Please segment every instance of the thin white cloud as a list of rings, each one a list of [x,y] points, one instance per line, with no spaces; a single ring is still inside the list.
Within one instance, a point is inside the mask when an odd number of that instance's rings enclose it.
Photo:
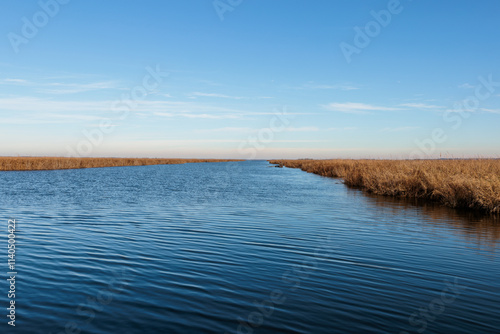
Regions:
[[[196,118],[207,119],[233,119],[240,118],[240,116],[227,114],[228,115],[220,115],[208,114],[204,113],[204,114],[182,113],[170,113],[156,112],[153,114],[157,116],[168,117],[182,117],[194,119]]]
[[[85,84],[63,83],[52,83],[45,85],[41,85],[41,88],[37,88],[39,92],[47,94],[72,94],[100,90],[116,89],[120,89],[117,83],[112,81],[108,81],[106,82],[97,82]]]
[[[446,107],[436,105],[432,105],[421,103],[407,103],[403,104],[398,105],[402,107],[403,107],[419,109],[443,109]]]
[[[485,112],[497,114],[500,114],[500,109],[494,109],[484,108],[480,108],[480,110]]]
[[[465,83],[458,86],[458,87],[462,89],[471,89],[475,88],[475,86],[468,83]]]
[[[319,90],[339,90],[343,91],[358,90],[359,88],[353,85],[349,84],[320,84],[312,82],[307,83],[295,89]]]
[[[482,111],[491,112],[493,111],[487,111],[493,109],[475,108],[471,109],[467,109],[462,105],[458,104],[455,108],[451,109],[447,109],[442,112],[447,113],[462,113],[465,111],[468,113],[474,113],[478,111]]]
[[[29,97],[16,97],[14,98],[0,98],[0,111],[11,112],[33,112],[37,113],[46,112],[54,112],[69,113],[77,111],[94,112],[113,112],[114,106],[121,110],[128,103],[132,101],[108,100],[102,100],[98,101],[86,100],[82,101],[74,100],[57,100]],[[163,112],[188,113],[190,112],[215,113],[250,114],[239,110],[207,105],[198,103],[181,101],[149,100],[137,101],[136,105],[130,110],[133,112],[142,113]]]
[[[247,127],[222,127],[224,128],[206,129],[195,130],[195,132],[200,133],[250,133],[258,131],[258,129],[251,128]]]
[[[15,97],[13,98],[0,98],[0,111],[11,112],[31,112],[35,113],[58,112],[73,112],[78,111],[95,112],[106,111],[110,109],[111,101],[60,101],[30,97]]]
[[[346,103],[331,103],[327,105],[322,105],[323,108],[330,111],[347,113],[356,114],[367,114],[373,111],[394,111],[401,110],[401,108],[388,107],[372,105],[361,103],[356,103],[348,102]]]
[[[28,97],[13,97],[9,98],[0,98],[0,114],[23,113],[29,117],[39,117],[43,115],[53,114],[68,115],[85,113],[90,115],[111,118],[115,117],[118,113],[123,111],[131,101],[109,100],[58,100],[42,98]],[[252,112],[239,109],[229,108],[203,103],[199,103],[188,101],[148,100],[143,100],[136,103],[130,110],[133,115],[140,115],[144,117],[152,116],[209,119],[248,119],[256,117],[274,116],[277,112]],[[287,112],[287,115],[294,115],[311,114],[305,113],[293,113]]]
[[[239,127],[222,127],[224,128],[206,129],[198,130],[195,132],[206,133],[251,133],[258,132],[261,128]],[[293,127],[289,127],[283,130],[285,132],[313,132],[320,131],[320,129],[316,127],[298,127],[300,128]],[[181,115],[184,116],[186,115]]]
[[[26,80],[22,79],[10,78],[6,78],[8,79],[1,80],[0,83],[7,84],[17,84],[26,85],[30,83]]]
[[[60,114],[42,114],[44,115],[39,115],[40,118],[52,118],[64,120],[91,121],[95,121],[104,119],[104,117],[96,116],[92,115],[76,114],[70,114],[66,115]]]
[[[98,121],[104,119],[103,117],[89,115],[77,114],[70,115],[50,114],[41,114],[30,117],[20,118],[8,118],[10,117],[0,119],[0,124],[26,125],[33,124],[55,124],[80,123],[83,121]]]
[[[77,83],[71,82],[67,83],[63,82],[49,82],[47,83],[31,81],[23,79],[15,78],[5,78],[7,79],[0,80],[0,84],[4,85],[8,85],[27,86],[34,88],[36,92],[47,94],[71,94],[90,91],[109,89],[121,89],[118,83],[114,81],[108,81],[84,83]]]
[[[0,124],[22,125],[41,124],[47,124],[64,123],[68,123],[67,120],[56,120],[48,119],[20,118],[0,118]]]
[[[152,145],[154,144],[160,146],[167,143],[174,144],[194,143],[198,144],[211,143],[240,143],[243,141],[240,139],[180,139],[176,140],[148,140],[134,141],[133,144],[136,145],[143,143],[147,143]],[[273,140],[272,143],[316,143],[329,142],[324,140]],[[346,151],[350,151],[347,148]]]
[[[213,93],[194,92],[194,93],[189,94],[192,96],[190,97],[211,97],[215,98],[234,99],[245,99],[245,97],[231,96],[223,94]]]
[[[285,131],[290,132],[313,132],[320,131],[319,128],[315,127],[289,127],[285,129]]]
[[[355,130],[359,129],[356,127],[330,127],[332,128],[328,128],[327,131],[349,131]]]
[[[388,127],[381,130],[381,132],[399,132],[415,130],[420,128],[421,127],[410,126],[406,126],[404,127],[394,127],[392,128]]]

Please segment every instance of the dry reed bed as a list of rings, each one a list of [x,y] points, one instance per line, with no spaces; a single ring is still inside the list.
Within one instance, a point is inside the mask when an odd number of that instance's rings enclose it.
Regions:
[[[496,159],[462,160],[276,160],[269,162],[292,168],[299,168],[305,171],[329,177],[342,178],[346,185],[364,190],[371,193],[402,198],[417,198],[435,201],[453,208],[476,210],[496,214],[500,214],[500,160]]]
[[[189,163],[212,162],[220,162],[235,161],[237,160],[211,159],[172,159],[122,158],[74,158],[52,157],[0,157],[0,171],[22,171],[45,170],[76,169],[87,168],[109,167],[140,166],[166,164],[180,164]]]

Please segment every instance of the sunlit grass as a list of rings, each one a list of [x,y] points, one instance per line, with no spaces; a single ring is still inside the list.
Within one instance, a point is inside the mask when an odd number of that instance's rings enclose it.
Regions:
[[[292,168],[299,168],[305,171],[329,177],[342,178],[346,185],[358,188],[376,194],[404,198],[418,198],[432,200],[453,208],[462,208],[487,212],[496,214],[500,213],[500,159],[464,159],[460,160],[276,160],[269,162]]]
[[[87,168],[110,167],[137,166],[168,164],[181,164],[188,163],[211,162],[219,162],[234,161],[236,160],[212,159],[159,159],[137,158],[74,158],[52,157],[0,157],[0,171],[20,171],[43,170],[76,169]]]

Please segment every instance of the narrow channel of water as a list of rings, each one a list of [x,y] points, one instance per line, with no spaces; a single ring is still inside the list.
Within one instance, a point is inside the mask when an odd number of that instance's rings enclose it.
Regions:
[[[499,239],[500,225],[494,219],[470,216],[431,204],[423,205],[373,196],[346,187],[338,181],[292,169],[270,168],[265,161],[28,172],[0,172],[0,208],[5,229],[9,218],[17,219],[16,329],[9,328],[6,316],[2,316],[1,333],[64,333],[66,328],[76,327],[83,333],[295,333],[499,333],[500,277]],[[8,284],[2,279],[0,301],[6,314]],[[7,236],[3,232],[4,254],[3,276],[7,271]]]

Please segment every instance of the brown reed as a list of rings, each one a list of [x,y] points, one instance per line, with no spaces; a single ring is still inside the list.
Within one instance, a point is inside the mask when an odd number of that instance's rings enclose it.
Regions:
[[[236,161],[238,160],[214,159],[165,159],[143,158],[76,158],[54,157],[0,157],[0,171],[22,171],[45,170],[74,169],[89,168],[110,167],[139,166],[169,164],[200,163],[203,162],[219,162]]]
[[[299,168],[305,171],[328,177],[342,178],[345,184],[375,194],[403,198],[416,198],[434,201],[453,208],[482,211],[493,214],[500,214],[500,159],[451,159],[449,160],[271,160],[270,163],[293,168]]]

